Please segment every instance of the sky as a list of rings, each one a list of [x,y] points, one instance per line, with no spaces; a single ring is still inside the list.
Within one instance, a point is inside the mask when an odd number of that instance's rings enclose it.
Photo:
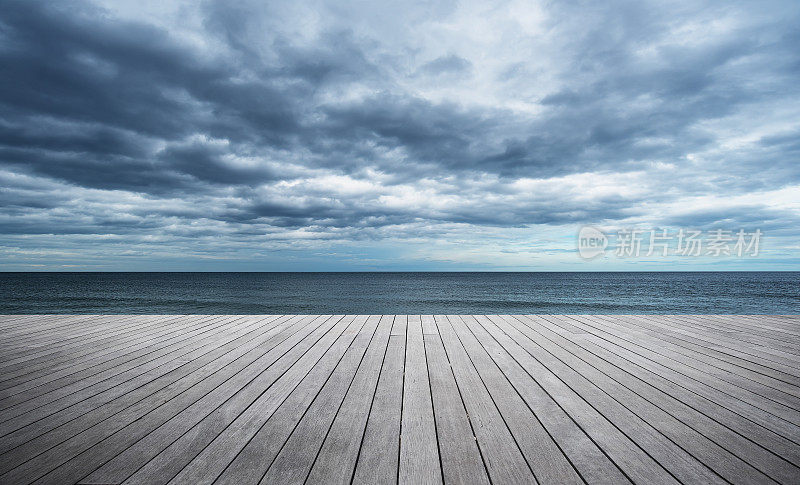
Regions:
[[[800,2],[504,1],[193,1],[135,0],[62,1],[0,0],[0,271],[306,271],[439,270],[564,271],[643,270],[800,270]],[[576,237],[584,225],[612,235],[621,230],[762,232],[759,253],[751,256],[617,256],[612,250],[589,261],[578,257]]]

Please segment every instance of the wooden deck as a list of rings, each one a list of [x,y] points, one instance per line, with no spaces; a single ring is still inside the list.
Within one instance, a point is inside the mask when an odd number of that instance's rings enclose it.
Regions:
[[[270,483],[568,483],[800,483],[800,316],[391,316],[235,316],[82,316],[2,316],[0,325],[0,483],[110,484],[125,483]]]

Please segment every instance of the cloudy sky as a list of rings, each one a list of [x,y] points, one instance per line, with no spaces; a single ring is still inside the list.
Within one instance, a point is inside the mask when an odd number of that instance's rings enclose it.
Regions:
[[[40,2],[0,0],[0,270],[463,270],[800,269],[800,2],[498,1],[298,1],[294,2],[121,0]],[[762,250],[757,258],[617,258],[612,254],[587,262],[576,256],[576,234],[586,224],[611,232],[623,228],[763,230]]]

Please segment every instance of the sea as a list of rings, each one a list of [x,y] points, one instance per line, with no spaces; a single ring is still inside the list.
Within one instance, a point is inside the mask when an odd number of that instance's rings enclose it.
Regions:
[[[34,272],[30,273],[0,273],[0,314],[385,314],[800,314],[800,272],[372,272],[282,273],[235,272],[182,273],[116,272]]]

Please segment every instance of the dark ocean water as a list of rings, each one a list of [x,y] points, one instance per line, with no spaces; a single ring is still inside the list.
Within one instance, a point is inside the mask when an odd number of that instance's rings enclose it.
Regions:
[[[44,313],[245,314],[307,313],[319,314],[363,313],[367,314],[418,313],[426,314],[567,313],[603,314],[626,313],[695,313],[800,314],[800,272],[717,272],[541,273],[401,273],[0,273],[0,314]]]

